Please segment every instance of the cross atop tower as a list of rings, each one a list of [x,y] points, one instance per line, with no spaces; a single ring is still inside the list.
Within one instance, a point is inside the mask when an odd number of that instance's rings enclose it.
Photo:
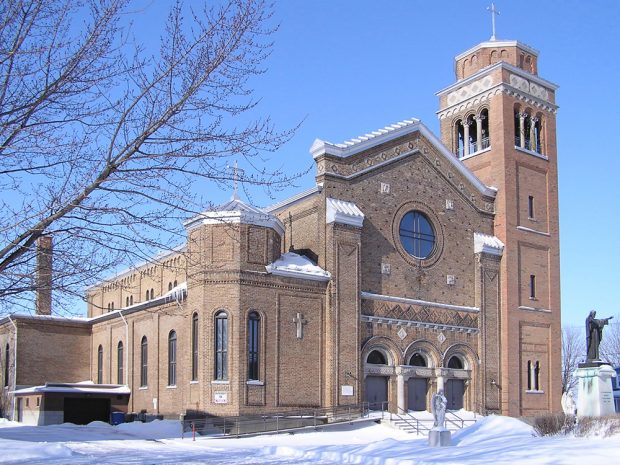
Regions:
[[[499,15],[500,15],[500,13],[496,8],[494,4],[494,2],[492,2],[490,6],[486,9],[491,13],[492,21],[492,35],[490,39],[491,41],[495,41],[496,40],[496,36],[495,17]]]
[[[228,166],[227,167],[227,168],[232,170],[233,174],[233,194],[231,200],[239,200],[238,191],[238,184],[239,174],[243,174],[243,170],[239,168],[238,167],[236,159],[232,167]]]

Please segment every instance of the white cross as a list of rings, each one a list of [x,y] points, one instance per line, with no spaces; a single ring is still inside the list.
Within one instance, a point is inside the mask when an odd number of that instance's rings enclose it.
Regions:
[[[492,16],[492,32],[491,41],[495,41],[497,39],[496,38],[495,17],[499,15],[500,15],[500,13],[496,8],[494,4],[494,2],[492,2],[490,7],[487,7],[487,11],[491,11],[490,12]]]
[[[244,171],[243,169],[238,168],[236,159],[234,162],[233,168],[227,165],[227,169],[232,169],[233,173],[233,194],[231,200],[239,200],[238,191],[238,184],[239,174],[243,175]]]
[[[303,338],[303,325],[308,324],[307,320],[304,319],[302,314],[301,313],[297,313],[295,318],[293,318],[293,322],[296,323],[296,328],[297,332],[296,336],[299,340]]]

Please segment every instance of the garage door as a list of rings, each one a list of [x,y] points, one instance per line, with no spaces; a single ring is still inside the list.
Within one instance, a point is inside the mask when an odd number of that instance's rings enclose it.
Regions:
[[[87,424],[93,421],[98,421],[109,422],[110,418],[110,399],[79,398],[64,398],[64,422],[68,422],[81,425]]]

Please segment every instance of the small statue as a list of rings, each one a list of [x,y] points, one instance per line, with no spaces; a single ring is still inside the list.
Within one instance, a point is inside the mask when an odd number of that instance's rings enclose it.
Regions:
[[[587,357],[587,361],[591,361],[600,360],[599,348],[602,338],[603,327],[609,323],[609,321],[612,317],[601,319],[595,319],[596,311],[592,310],[586,320],[586,337]]]
[[[432,403],[432,411],[434,418],[434,422],[433,429],[440,430],[445,430],[445,414],[447,406],[447,399],[443,394],[443,390],[439,390],[436,394],[433,395],[431,405]]]

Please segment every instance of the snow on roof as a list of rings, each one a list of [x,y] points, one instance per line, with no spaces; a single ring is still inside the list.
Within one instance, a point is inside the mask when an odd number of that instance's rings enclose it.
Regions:
[[[182,223],[188,231],[205,224],[232,224],[236,223],[245,224],[252,224],[271,228],[282,235],[284,232],[284,227],[279,219],[267,212],[261,209],[247,204],[235,196],[230,201],[206,211]]]
[[[270,213],[283,209],[285,207],[289,207],[298,202],[306,199],[312,196],[319,194],[322,190],[323,185],[320,183],[315,186],[311,188],[298,193],[288,198],[269,206],[264,209]]]
[[[94,394],[129,395],[131,391],[128,386],[115,384],[96,384],[91,381],[84,381],[77,383],[45,383],[45,385],[36,386],[12,391],[13,394],[18,395],[25,395],[47,393],[85,393]]]
[[[504,245],[502,241],[495,236],[488,235],[481,233],[474,233],[474,253],[480,253],[482,252],[494,255],[501,256],[503,253]]]
[[[316,158],[324,153],[336,156],[343,157],[348,156],[351,148],[361,145],[367,145],[371,146],[376,145],[381,142],[387,137],[392,138],[397,137],[408,132],[421,121],[415,118],[411,118],[393,124],[364,135],[336,144],[318,139],[315,140],[310,149],[310,153]]]
[[[357,227],[362,227],[364,219],[364,214],[355,203],[340,200],[332,198],[326,198],[326,221],[328,224],[333,223],[337,223],[346,224]]]
[[[331,279],[330,273],[324,270],[305,256],[292,252],[281,254],[281,257],[274,262],[266,266],[267,272],[274,275],[313,280],[320,281],[327,281]]]

